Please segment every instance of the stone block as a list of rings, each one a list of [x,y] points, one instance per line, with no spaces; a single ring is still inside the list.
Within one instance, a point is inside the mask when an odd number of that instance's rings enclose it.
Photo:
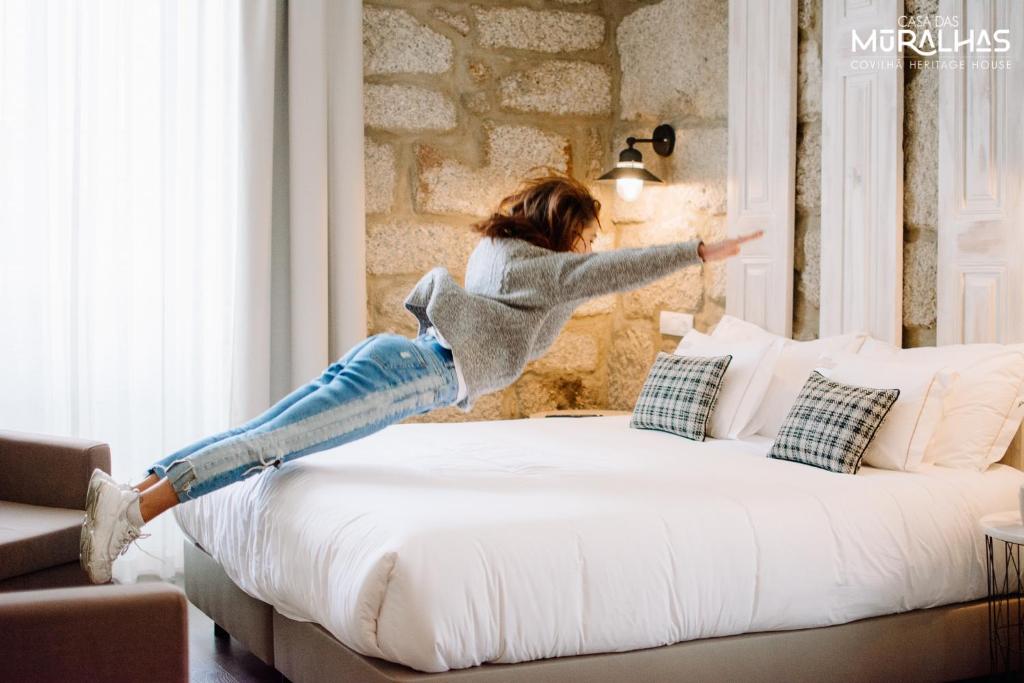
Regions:
[[[800,262],[795,284],[796,289],[807,302],[816,309],[820,306],[820,217],[816,214],[812,216],[801,215],[796,223],[796,243],[798,247],[796,260]]]
[[[929,16],[933,17],[939,13],[939,0],[905,0],[904,14],[908,16]]]
[[[797,116],[800,121],[816,120],[820,118],[822,103],[822,68],[819,43],[812,40],[803,40],[799,42],[798,63],[798,80],[797,91],[798,97]]]
[[[401,85],[367,84],[364,87],[364,119],[367,126],[380,129],[417,131],[426,130],[450,130],[456,127],[455,106],[451,99],[439,92],[417,86]]]
[[[467,35],[470,30],[470,23],[468,18],[464,15],[449,11],[440,7],[436,7],[431,10],[431,17],[446,24],[454,29],[462,35]]]
[[[476,168],[444,156],[433,147],[419,145],[417,152],[419,178],[416,195],[416,203],[419,211],[429,213],[448,213],[483,216],[494,210],[501,199],[513,190],[521,179],[535,166],[549,166],[562,171],[569,169],[569,142],[561,136],[528,126],[508,125],[487,125],[484,149],[485,162],[483,166]]]
[[[446,37],[425,26],[405,10],[364,5],[363,14],[363,37],[364,71],[367,75],[405,73],[427,73],[436,74],[448,71],[452,64],[452,42]]]
[[[579,317],[584,317],[609,314],[613,312],[616,304],[616,298],[614,294],[610,294],[603,296],[588,300],[574,311],[574,316]]]
[[[704,274],[704,283],[705,291],[707,296],[720,302],[724,303],[726,295],[726,285],[727,281],[726,272],[726,264],[723,260],[706,264],[703,266]]]
[[[672,166],[670,178],[662,178],[669,182],[673,198],[672,211],[688,210],[714,214],[726,214],[727,204],[728,132],[726,127],[677,129],[676,147],[672,156],[667,160]]]
[[[600,186],[609,186],[607,182],[596,182],[596,178],[602,175],[607,169],[605,165],[605,136],[602,126],[594,126],[586,129],[583,138],[583,145],[576,148],[576,155],[575,164],[578,169],[586,169],[586,175],[588,187],[597,198],[596,188]]]
[[[599,343],[593,335],[582,332],[563,330],[543,356],[528,365],[528,370],[536,372],[577,373],[594,371],[598,367],[600,348]]]
[[[724,314],[724,303],[719,303],[710,298],[705,300],[705,304],[694,316],[694,328],[699,331],[706,334],[711,332]],[[670,337],[678,343],[679,337]]]
[[[629,322],[613,334],[610,354],[608,360],[609,383],[608,392],[608,404],[611,409],[632,410],[639,395],[647,375],[658,351],[658,336],[651,323]]]
[[[727,238],[728,224],[726,215],[715,215],[707,218],[704,222],[699,232],[699,236],[707,242],[721,240]]]
[[[418,280],[418,276],[404,276],[406,277],[370,278],[368,285],[369,318],[368,322],[371,333],[390,332],[414,337],[418,330],[415,317],[405,309],[403,302]]]
[[[796,167],[796,206],[807,211],[817,212],[820,207],[821,177],[821,134],[820,123],[798,123],[798,137]]]
[[[620,228],[620,239],[619,246],[623,248],[638,247],[690,240],[697,238],[701,223],[697,220],[682,215],[673,216],[671,211],[666,211],[666,217],[636,225],[624,226]],[[670,206],[671,202],[665,202]]]
[[[918,231],[917,240],[904,243],[903,306],[903,322],[905,326],[920,327],[935,327],[936,321],[937,240],[935,232],[928,230]]]
[[[798,9],[798,27],[801,31],[812,32],[818,30],[817,21],[821,12],[821,0],[799,0]]]
[[[693,264],[641,288],[623,292],[622,299],[624,315],[629,318],[645,318],[654,320],[661,310],[695,313],[700,306],[703,296],[703,279],[701,266]]]
[[[366,213],[383,213],[391,211],[393,204],[396,173],[394,149],[390,144],[379,144],[366,137],[364,151],[364,164],[366,188],[365,195]]]
[[[436,266],[443,266],[456,275],[464,272],[467,259],[480,237],[467,228],[443,224],[427,224],[404,220],[378,223],[369,223],[367,230],[367,268],[369,273],[377,275],[410,274],[423,274]]]
[[[907,81],[905,89],[904,149],[905,157],[904,180],[904,221],[915,227],[937,228],[938,160],[939,147],[937,126],[938,114],[938,69],[934,68],[907,69]]]
[[[512,8],[490,8],[474,7],[479,44],[488,48],[509,48],[551,53],[568,52],[597,49],[603,44],[605,32],[605,20],[600,15],[558,10],[535,10],[522,7]]]
[[[794,303],[793,338],[799,340],[817,339],[818,335],[820,291],[820,217],[816,212],[812,214],[797,212],[795,235],[794,266],[796,270],[794,285]]]
[[[515,111],[544,113],[558,115],[608,115],[611,110],[611,76],[607,66],[581,61],[547,61],[528,70],[512,74],[502,79],[500,83],[500,101],[503,108]]]
[[[525,373],[514,385],[519,414],[523,417],[535,412],[553,410],[591,408],[603,406],[605,393],[603,374],[594,373],[583,375],[564,374],[560,375],[540,375],[533,373]]]
[[[626,120],[661,116],[723,119],[727,116],[728,32],[728,3],[721,0],[664,0],[659,3],[639,8],[624,18],[618,27],[616,40],[621,64],[621,118]]]
[[[615,230],[608,227],[604,227],[598,231],[593,244],[593,251],[597,252],[610,250],[615,248],[616,240]]]
[[[819,323],[819,308],[808,301],[799,288],[795,295],[794,302],[793,339],[800,341],[818,339]]]
[[[904,327],[902,344],[904,348],[921,347],[932,347],[937,345],[936,338],[936,329],[933,327]]]

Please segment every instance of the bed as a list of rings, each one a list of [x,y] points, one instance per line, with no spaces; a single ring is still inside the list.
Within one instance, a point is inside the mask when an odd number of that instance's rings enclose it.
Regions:
[[[1015,508],[1024,473],[1000,463],[982,473],[931,466],[913,473],[864,468],[854,477],[766,458],[769,438],[694,442],[661,432],[630,429],[626,415],[567,420],[509,420],[456,424],[403,424],[260,475],[176,508],[177,519],[195,545],[190,551],[190,596],[222,626],[232,622],[266,641],[255,650],[291,678],[330,678],[331,647],[352,680],[523,680],[541,670],[539,680],[592,679],[630,657],[664,658],[667,675],[681,671],[671,652],[699,663],[705,678],[728,678],[738,661],[784,646],[792,656],[771,666],[791,666],[796,656],[825,668],[835,656],[865,658],[845,672],[903,673],[910,678],[981,675],[986,661],[984,541],[976,521],[986,513]],[[883,667],[877,657],[919,641],[918,650]],[[873,650],[839,653],[821,648],[850,640]]]

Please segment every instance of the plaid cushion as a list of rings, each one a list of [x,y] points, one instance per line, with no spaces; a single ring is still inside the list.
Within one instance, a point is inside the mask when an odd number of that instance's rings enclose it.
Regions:
[[[864,452],[899,394],[899,389],[876,389],[851,386],[827,379],[820,373],[814,370],[805,383],[788,414],[768,455],[772,458],[797,462],[836,472],[855,474],[859,470]]]
[[[732,357],[728,355],[719,357],[692,357],[659,352],[642,388],[629,424],[631,428],[661,430],[699,441],[704,441],[707,423],[719,393],[721,382]]]

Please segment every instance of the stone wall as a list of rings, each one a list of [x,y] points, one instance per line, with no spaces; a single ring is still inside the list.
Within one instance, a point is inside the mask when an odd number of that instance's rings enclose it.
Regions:
[[[697,237],[710,241],[724,235],[726,223],[728,20],[725,0],[416,0],[367,0],[364,4],[369,331],[415,334],[414,318],[401,306],[406,293],[427,269],[442,264],[458,279],[476,239],[468,225],[485,214],[531,167],[548,165],[590,182],[613,163],[627,136],[648,137],[654,126],[665,121],[676,127],[678,139],[674,156],[663,160],[642,144],[647,166],[667,183],[647,187],[637,203],[622,203],[607,184],[591,184],[605,206],[597,250],[646,245]],[[578,310],[546,357],[530,365],[518,383],[479,400],[471,415],[451,408],[417,419],[444,420],[513,418],[546,409],[600,407],[630,409],[656,352],[673,348],[679,339],[659,335],[660,310],[689,311],[701,331],[713,326],[724,310],[724,265],[687,269],[647,287],[594,300]],[[937,117],[937,72],[907,68],[905,95],[905,204],[904,344],[934,344],[937,164],[934,122]],[[794,338],[817,337],[819,305],[822,0],[800,0],[794,312]],[[907,0],[907,13],[935,12],[937,0]]]
[[[938,70],[934,68],[920,68],[921,62],[908,61],[905,68],[904,105],[904,234],[903,343],[905,347],[934,345],[936,340],[937,217],[938,173]],[[939,0],[905,0],[905,13],[909,15],[936,15],[939,11]]]
[[[611,164],[628,134],[647,138],[655,124],[667,121],[678,127],[677,151],[670,160],[656,159],[649,147],[643,149],[653,171],[669,182],[648,190],[634,206],[621,203],[608,186],[592,186],[605,205],[597,250],[644,245],[702,236],[711,239],[724,232],[726,140],[726,4],[715,0],[665,0],[658,2],[598,0],[435,2],[371,0],[364,3],[364,32],[369,332],[416,333],[414,319],[401,304],[407,292],[426,270],[441,264],[459,279],[476,238],[468,226],[487,213],[533,166],[548,165],[590,182]],[[692,268],[649,287],[591,301],[578,310],[545,358],[530,364],[521,379],[507,389],[479,399],[471,415],[450,407],[410,421],[511,418],[546,409],[600,407],[630,408],[657,349],[673,347],[677,339],[661,337],[656,326],[660,309],[693,312],[702,328],[720,316],[724,293],[721,269]],[[708,51],[710,36],[720,48]]]
[[[822,33],[820,0],[800,0],[798,7],[797,147],[795,209],[794,282],[793,323],[793,339],[811,339],[817,337],[819,323],[820,247],[821,94]]]
[[[649,137],[656,124],[668,123],[676,127],[677,141],[673,156],[660,159],[648,145],[640,145],[647,167],[666,183],[648,186],[636,203],[621,202],[611,190],[605,191],[610,227],[615,229],[617,247],[641,246],[700,237],[708,242],[724,236],[726,227],[728,27],[728,3],[717,0],[664,0],[656,3],[613,3],[617,53],[621,67],[619,96],[608,159],[614,159],[626,136]],[[724,309],[724,263],[711,266],[686,268],[647,287],[622,294],[612,317],[612,352],[609,358],[609,408],[631,409],[658,350],[673,350],[680,339],[661,335],[658,329],[659,311],[667,310],[693,313],[697,329],[705,331],[716,323]]]
[[[938,143],[936,137],[938,113],[938,71],[907,60],[904,71],[904,235],[903,346],[934,345],[936,320],[937,196]],[[798,128],[794,312],[793,337],[799,339],[816,338],[818,334],[820,238],[821,75],[822,17],[821,0],[800,0],[798,12],[799,34]],[[905,13],[910,16],[938,13],[938,0],[905,0]]]

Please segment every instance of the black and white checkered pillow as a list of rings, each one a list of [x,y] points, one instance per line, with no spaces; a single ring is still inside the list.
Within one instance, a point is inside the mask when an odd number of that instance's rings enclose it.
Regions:
[[[660,430],[703,442],[708,421],[718,396],[723,377],[733,356],[728,355],[719,357],[691,357],[659,352],[638,398],[629,424],[633,428]]]
[[[797,462],[841,473],[857,474],[863,455],[882,422],[899,395],[899,389],[876,389],[852,386],[833,381],[814,370],[805,383],[788,414],[768,455],[772,458]]]

